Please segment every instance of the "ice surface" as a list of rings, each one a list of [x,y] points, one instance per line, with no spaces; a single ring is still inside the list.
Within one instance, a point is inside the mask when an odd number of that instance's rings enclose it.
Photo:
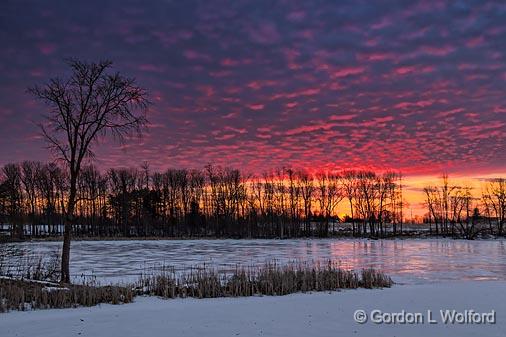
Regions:
[[[95,275],[100,283],[134,281],[143,272],[147,272],[162,265],[170,265],[180,269],[190,266],[204,263],[214,266],[233,268],[235,264],[259,264],[274,260],[281,262],[297,260],[308,261],[324,261],[328,259],[339,262],[343,268],[354,269],[373,267],[381,270],[392,276],[395,282],[410,284],[418,284],[454,280],[506,280],[506,240],[478,240],[474,241],[462,240],[439,239],[379,240],[353,239],[326,239],[324,240],[160,240],[146,241],[142,240],[110,241],[76,241],[72,243],[71,270],[74,280],[79,281],[82,275]],[[15,265],[17,259],[32,252],[50,256],[53,251],[60,249],[61,242],[27,242],[8,245],[10,256],[8,262]]]

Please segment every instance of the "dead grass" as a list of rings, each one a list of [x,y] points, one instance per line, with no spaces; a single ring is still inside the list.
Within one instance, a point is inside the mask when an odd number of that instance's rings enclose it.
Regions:
[[[63,286],[53,281],[57,272],[57,262],[43,263],[41,259],[32,259],[13,270],[0,269],[0,313],[12,310],[25,310],[59,308],[69,308],[81,306],[92,306],[102,303],[118,304],[131,302],[136,295],[151,295],[166,298],[206,298],[269,295],[269,296],[284,295],[300,292],[323,291],[333,291],[344,289],[390,287],[393,283],[391,279],[383,273],[373,269],[365,269],[360,272],[340,269],[337,264],[330,261],[324,264],[296,262],[280,265],[274,262],[258,266],[237,266],[226,269],[217,269],[206,266],[189,268],[185,271],[176,271],[172,268],[164,268],[160,271],[142,276],[136,284],[121,286],[99,286],[94,279],[83,279],[81,284]]]
[[[59,279],[60,269],[60,255],[58,251],[51,252],[46,256],[32,253],[25,256],[18,257],[15,261],[15,263],[7,264],[7,258],[8,253],[5,248],[0,245],[0,276],[4,276],[19,279],[25,279],[47,281],[56,281]]]
[[[11,310],[24,310],[58,308],[68,308],[80,306],[93,306],[102,303],[109,303],[116,304],[132,302],[134,296],[131,287],[107,286],[99,287],[84,285],[71,285],[63,287],[53,283],[1,278],[0,281],[0,312],[5,312]]]
[[[382,273],[373,269],[366,269],[359,272],[340,269],[337,265],[330,261],[326,264],[291,263],[281,266],[275,263],[270,263],[257,267],[247,267],[237,266],[233,272],[225,273],[210,267],[192,268],[189,272],[178,273],[170,269],[163,270],[160,274],[141,277],[136,287],[137,293],[142,294],[160,296],[166,298],[188,297],[203,298],[249,296],[262,295],[285,295],[298,292],[321,291],[333,291],[343,289],[390,287],[393,283],[389,277]]]

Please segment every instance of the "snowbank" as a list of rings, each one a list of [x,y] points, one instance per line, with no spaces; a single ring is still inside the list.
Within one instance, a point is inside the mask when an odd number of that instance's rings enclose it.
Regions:
[[[119,336],[124,337],[153,336],[193,336],[197,337],[252,336],[316,336],[389,336],[485,336],[503,336],[506,329],[506,302],[504,298],[506,283],[498,281],[478,282],[466,282],[395,286],[389,289],[375,290],[348,290],[336,293],[299,294],[279,297],[260,297],[199,300],[193,299],[164,300],[151,297],[137,298],[133,304],[115,306],[105,305],[90,308],[46,310],[27,312],[12,312],[0,315],[0,336]],[[426,312],[431,309],[435,318],[439,319],[439,310],[454,309],[459,311],[472,310],[479,312],[496,311],[496,324],[460,324],[446,325],[440,322],[436,324],[377,324],[369,322],[360,325],[354,321],[353,314],[359,308],[368,313],[377,308],[383,312]]]

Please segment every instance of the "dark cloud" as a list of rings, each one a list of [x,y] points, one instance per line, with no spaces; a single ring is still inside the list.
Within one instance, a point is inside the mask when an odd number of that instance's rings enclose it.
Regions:
[[[151,91],[154,106],[150,114],[150,131],[141,142],[122,146],[109,142],[103,143],[97,151],[101,167],[134,164],[147,159],[153,167],[183,166],[202,167],[207,161],[256,171],[287,165],[307,167],[366,166],[380,168],[398,167],[408,173],[428,173],[444,169],[465,172],[476,170],[483,172],[503,171],[506,166],[506,5],[499,1],[450,2],[360,1],[90,1],[79,3],[60,1],[4,1],[0,15],[0,138],[0,164],[26,159],[45,159],[48,155],[34,125],[44,108],[25,94],[26,87],[66,71],[62,62],[67,56],[91,60],[109,58],[114,60],[116,69],[132,76]]]

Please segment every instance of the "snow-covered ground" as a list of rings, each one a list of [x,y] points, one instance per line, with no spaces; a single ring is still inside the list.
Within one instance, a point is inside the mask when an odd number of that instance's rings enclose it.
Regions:
[[[89,308],[45,310],[26,312],[12,312],[0,315],[0,336],[35,336],[39,337],[60,336],[124,337],[191,336],[199,337],[252,336],[328,337],[343,336],[408,336],[412,337],[441,336],[502,336],[506,330],[506,303],[504,296],[506,289],[506,281],[466,281],[419,285],[399,285],[390,289],[374,290],[361,289],[330,293],[299,294],[277,297],[226,298],[205,300],[189,299],[165,300],[152,297],[137,298],[133,304],[113,306],[105,305]],[[364,310],[369,316],[372,310],[380,310],[384,313],[400,312],[421,313],[425,319],[423,324],[376,324],[369,321],[364,324],[356,323],[353,319],[355,310]],[[461,311],[490,312],[495,309],[495,324],[443,324],[439,311],[447,309]],[[438,324],[427,323],[428,310],[432,310],[432,317]]]
[[[506,240],[478,240],[474,241],[442,239],[373,240],[355,239],[302,240],[165,240],[143,241],[76,241],[72,243],[71,272],[76,282],[81,280],[80,275],[94,275],[102,283],[135,281],[142,272],[150,271],[154,266],[169,265],[181,268],[204,263],[222,268],[236,264],[261,264],[274,259],[280,262],[296,260],[313,261],[324,261],[328,259],[339,262],[343,268],[354,269],[373,267],[383,271],[391,276],[397,283],[416,284],[453,280],[506,280]],[[50,256],[49,252],[58,250],[61,246],[61,242],[26,242],[6,245],[14,256],[7,258],[12,265],[16,266],[18,257],[34,252]]]

